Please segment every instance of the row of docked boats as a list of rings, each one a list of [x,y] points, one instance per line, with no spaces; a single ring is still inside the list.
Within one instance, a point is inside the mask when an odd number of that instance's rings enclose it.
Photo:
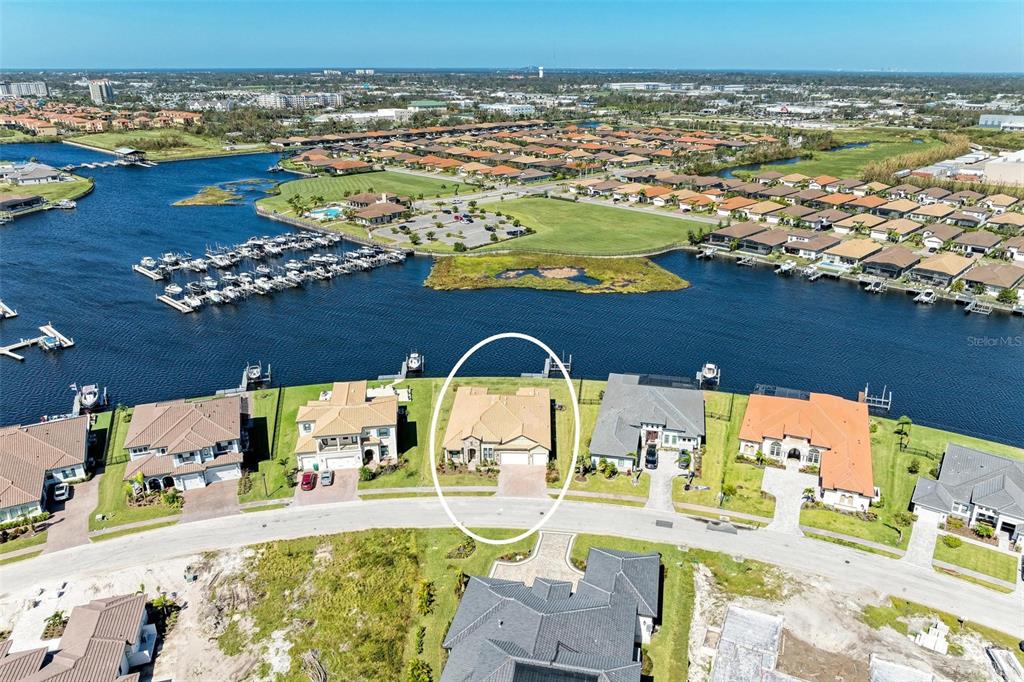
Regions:
[[[207,305],[232,304],[253,295],[268,295],[281,290],[303,286],[307,282],[314,280],[328,280],[340,275],[369,270],[385,265],[401,263],[407,258],[404,252],[364,246],[357,251],[350,251],[343,254],[315,254],[305,259],[289,259],[284,265],[272,266],[262,263],[250,271],[222,273],[219,279],[209,275],[183,284],[171,283],[164,287],[164,296],[157,297],[182,312],[190,312]]]
[[[134,269],[152,278],[162,279],[177,271],[206,272],[209,268],[224,269],[231,268],[246,260],[258,261],[280,257],[290,251],[308,251],[332,247],[341,242],[342,236],[335,234],[324,234],[312,232],[298,232],[269,236],[252,237],[245,242],[229,246],[219,246],[207,247],[203,257],[196,258],[186,252],[167,252],[155,258],[148,256],[142,258]]]

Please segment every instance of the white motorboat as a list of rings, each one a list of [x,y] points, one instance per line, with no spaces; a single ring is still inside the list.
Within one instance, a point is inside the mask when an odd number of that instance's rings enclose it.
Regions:
[[[221,280],[227,284],[231,284],[235,283],[238,279],[238,275],[229,272],[221,275]]]
[[[147,256],[140,259],[140,265],[148,269],[151,269],[157,266],[157,260],[151,257]]]
[[[206,295],[208,301],[214,304],[219,304],[224,302],[224,299],[220,292],[213,290],[209,290]]]
[[[919,294],[914,298],[914,302],[928,305],[932,304],[937,300],[937,296],[934,290],[929,287]]]
[[[263,264],[258,264],[255,269],[258,274],[263,275],[268,275],[272,273],[272,269],[270,266]]]
[[[166,294],[173,296],[183,293],[183,288],[179,285],[175,283],[172,283],[165,286],[164,290]]]
[[[190,307],[194,309],[200,308],[203,304],[203,300],[197,296],[193,295],[188,295],[183,298],[183,302]]]
[[[408,356],[406,360],[406,369],[407,373],[420,373],[424,370],[425,361],[424,357],[417,351],[413,351]]]
[[[205,276],[201,281],[203,287],[208,290],[212,290],[217,288],[218,284],[217,280],[209,276]]]
[[[714,387],[718,385],[720,381],[721,370],[716,364],[708,362],[704,364],[700,371],[696,374],[698,383],[701,387]]]

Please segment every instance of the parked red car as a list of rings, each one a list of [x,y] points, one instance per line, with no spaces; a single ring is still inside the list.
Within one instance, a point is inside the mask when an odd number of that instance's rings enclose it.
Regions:
[[[309,491],[315,488],[317,480],[317,476],[315,472],[311,471],[306,471],[302,473],[300,486],[302,491]]]

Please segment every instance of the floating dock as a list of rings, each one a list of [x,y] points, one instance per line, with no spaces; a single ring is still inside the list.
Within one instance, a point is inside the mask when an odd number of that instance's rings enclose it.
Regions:
[[[194,308],[183,301],[175,299],[166,294],[157,296],[157,300],[165,304],[182,313],[187,313],[194,312]]]
[[[159,281],[165,277],[161,272],[149,269],[139,264],[132,265],[132,270],[144,275],[154,281]]]
[[[74,345],[73,339],[65,336],[56,330],[50,323],[39,327],[42,336],[26,339],[22,339],[15,343],[0,347],[0,355],[6,356],[18,361],[23,361],[25,357],[14,352],[26,348],[37,345],[44,350],[52,350],[69,348]]]
[[[15,317],[18,315],[17,311],[11,308],[0,299],[0,319],[7,319]]]

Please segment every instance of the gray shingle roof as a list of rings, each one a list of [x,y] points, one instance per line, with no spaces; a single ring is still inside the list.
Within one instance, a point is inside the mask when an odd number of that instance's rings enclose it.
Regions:
[[[1001,513],[1024,519],[1024,461],[1013,460],[963,446],[949,443],[946,448],[937,480],[919,479],[912,500],[914,504],[939,511],[950,512],[953,500],[976,504],[995,509]]]
[[[633,659],[637,616],[656,617],[659,612],[660,556],[656,554],[643,555],[593,548],[588,555],[587,571],[574,594],[569,583],[539,578],[528,588],[523,583],[475,576],[471,577],[443,645],[451,651],[440,681],[446,682],[639,682],[641,665]]]
[[[618,456],[636,452],[639,441],[640,423],[661,424],[666,428],[679,431],[691,437],[703,437],[705,433],[705,416],[703,395],[701,391],[660,382],[649,375],[621,374],[610,374],[591,441],[590,452],[595,455]]]

